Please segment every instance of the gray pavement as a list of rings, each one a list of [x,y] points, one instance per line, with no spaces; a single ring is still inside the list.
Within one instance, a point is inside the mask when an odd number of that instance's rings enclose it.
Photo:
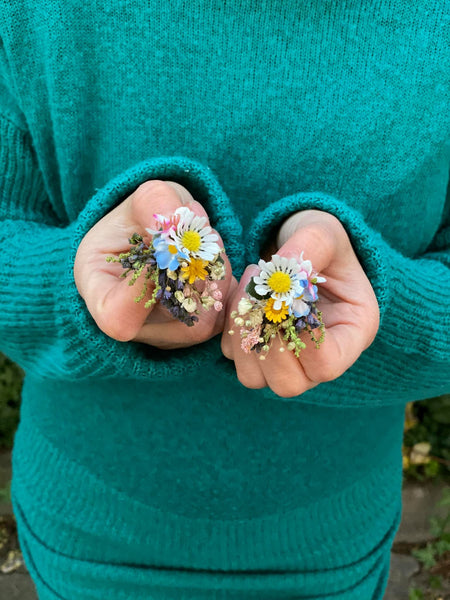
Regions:
[[[430,517],[440,513],[436,506],[441,496],[443,485],[424,485],[408,483],[403,489],[403,509],[402,522],[394,544],[403,544],[423,542],[430,538],[429,525]],[[421,582],[420,565],[411,555],[392,552],[391,569],[389,583],[384,600],[408,600],[408,591],[411,586]],[[7,574],[0,571],[0,600],[38,600],[34,586],[24,566],[23,565]],[[10,479],[10,472],[9,455],[0,453],[0,489],[4,487]],[[0,500],[0,515],[11,515],[12,511],[10,503]],[[443,600],[450,596],[444,595]]]

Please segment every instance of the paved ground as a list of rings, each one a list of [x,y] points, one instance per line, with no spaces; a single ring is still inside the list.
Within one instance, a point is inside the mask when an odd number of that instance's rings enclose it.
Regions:
[[[416,484],[408,484],[403,491],[403,515],[402,522],[395,541],[394,548],[403,544],[421,542],[429,539],[429,520],[436,512],[436,505],[441,496],[442,486],[424,486]],[[412,556],[392,552],[391,571],[389,583],[384,600],[408,600],[408,589],[416,582],[421,582],[420,568],[418,563]],[[0,600],[38,600],[32,582],[24,567],[22,567],[7,574],[0,573]],[[0,490],[10,480],[10,474],[9,455],[0,454]],[[11,515],[11,506],[0,499],[0,515]],[[442,600],[450,599],[450,595],[442,596]]]

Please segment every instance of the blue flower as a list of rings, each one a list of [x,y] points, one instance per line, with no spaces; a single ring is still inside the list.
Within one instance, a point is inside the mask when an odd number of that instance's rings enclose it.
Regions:
[[[290,307],[290,312],[297,318],[306,317],[310,312],[311,308],[308,303],[304,301],[304,293],[299,297],[294,299]]]
[[[154,254],[157,264],[160,269],[168,269],[175,271],[179,266],[181,260],[187,260],[188,256],[177,249],[175,245],[167,243],[167,240],[155,236],[153,242],[155,250]]]

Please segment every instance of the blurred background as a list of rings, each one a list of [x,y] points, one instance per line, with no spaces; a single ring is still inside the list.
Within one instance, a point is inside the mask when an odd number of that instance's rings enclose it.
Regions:
[[[403,515],[402,522],[393,547],[390,580],[385,600],[450,600],[450,395],[406,405],[403,453]],[[0,600],[37,600],[33,585],[25,569],[17,539],[15,523],[10,501],[11,453],[15,431],[19,421],[21,390],[23,374],[20,368],[0,353]]]

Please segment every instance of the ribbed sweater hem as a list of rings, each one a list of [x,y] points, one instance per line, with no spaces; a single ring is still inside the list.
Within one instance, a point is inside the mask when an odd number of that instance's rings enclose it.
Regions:
[[[20,542],[28,568],[36,584],[40,600],[102,600],[113,597],[118,600],[246,600],[251,598],[261,600],[286,600],[293,597],[306,600],[359,600],[363,599],[381,600],[386,586],[389,570],[389,546],[392,542],[395,528],[391,529],[385,540],[384,548],[379,549],[364,560],[342,569],[335,569],[323,572],[271,572],[267,571],[227,572],[152,567],[136,564],[103,564],[86,560],[74,559],[50,549],[31,531],[18,503],[15,502]]]
[[[36,428],[28,423],[22,423],[17,434],[13,457],[13,498],[27,517],[30,528],[54,550],[73,557],[84,557],[101,562],[100,549],[107,536],[117,552],[117,557],[109,547],[108,560],[122,561],[125,553],[128,561],[159,567],[235,571],[254,569],[312,572],[317,569],[340,569],[359,562],[384,545],[383,539],[387,532],[397,528],[401,511],[400,480],[398,469],[392,467],[376,469],[337,494],[297,509],[252,519],[221,520],[207,518],[192,518],[164,511],[131,498],[122,490],[113,489],[85,467],[68,458],[63,449],[57,448]],[[101,505],[102,510],[92,510]]]

